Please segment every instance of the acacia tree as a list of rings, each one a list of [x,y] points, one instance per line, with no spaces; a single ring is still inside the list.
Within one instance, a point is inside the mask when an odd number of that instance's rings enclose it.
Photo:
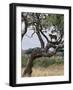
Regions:
[[[43,57],[41,56],[46,57],[50,57],[54,55],[55,53],[56,55],[56,53],[59,48],[63,48],[64,46],[64,39],[63,41],[64,31],[63,33],[64,29],[64,16],[62,15],[56,15],[55,13],[55,15],[40,13],[22,13],[22,22],[24,22],[25,26],[23,31],[22,34],[22,40],[24,36],[27,32],[28,28],[28,27],[32,25],[34,27],[33,29],[34,33],[30,36],[32,37],[34,34],[35,32],[40,42],[41,46],[41,48],[34,48],[32,51],[30,58],[27,63],[26,67],[24,71],[23,76],[26,75],[31,76],[32,70],[32,68],[33,64],[32,66],[33,60],[37,59],[35,58]],[[52,39],[50,41],[49,39],[44,33],[43,29],[45,29],[45,31],[47,31],[46,29],[51,26],[54,26],[55,32],[60,35],[59,36],[53,43]],[[43,42],[42,36],[46,39],[47,43],[45,47],[45,45],[44,40]],[[52,52],[50,52],[50,48],[52,48],[55,50]],[[55,37],[52,35],[51,35],[51,38]]]

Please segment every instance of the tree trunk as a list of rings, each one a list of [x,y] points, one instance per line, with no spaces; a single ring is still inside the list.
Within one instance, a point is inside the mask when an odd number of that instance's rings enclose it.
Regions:
[[[27,23],[25,23],[25,29],[24,27],[25,30],[23,34],[22,33],[22,38],[23,40],[23,36],[26,34],[27,30]]]
[[[34,60],[37,58],[42,56],[42,50],[39,48],[35,48],[37,49],[34,49],[30,57],[30,58],[27,63],[26,67],[24,71],[23,76],[31,76],[32,71],[33,61]]]
[[[36,48],[32,53],[29,60],[28,61],[26,67],[24,71],[23,76],[29,76],[30,77],[32,72],[33,60],[35,60],[35,59],[43,56],[44,57],[49,57],[53,56],[56,52],[50,53],[46,52],[45,49],[39,48],[38,49]]]
[[[25,15],[24,17],[22,13],[22,21],[26,23],[25,24],[24,33],[22,34],[22,38],[23,40],[23,36],[26,34],[28,25],[27,17]]]

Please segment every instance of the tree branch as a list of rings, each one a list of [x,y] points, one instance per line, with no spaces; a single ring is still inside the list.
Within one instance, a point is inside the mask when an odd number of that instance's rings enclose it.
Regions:
[[[45,34],[40,30],[41,34],[44,36],[47,41],[48,44],[49,42],[49,40]]]
[[[41,48],[44,48],[44,42],[41,36],[39,31],[36,32],[36,33],[39,39],[41,46]]]

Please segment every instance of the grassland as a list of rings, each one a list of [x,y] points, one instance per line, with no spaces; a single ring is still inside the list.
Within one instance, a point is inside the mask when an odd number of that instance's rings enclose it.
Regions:
[[[53,56],[49,58],[47,57],[43,57],[35,59],[33,62],[32,75],[33,77],[38,76],[59,76],[64,75],[64,61],[63,57],[59,56]],[[21,71],[22,69],[21,74],[22,74],[26,66],[26,64],[30,57],[30,55],[25,55],[23,56],[22,57],[22,67]]]

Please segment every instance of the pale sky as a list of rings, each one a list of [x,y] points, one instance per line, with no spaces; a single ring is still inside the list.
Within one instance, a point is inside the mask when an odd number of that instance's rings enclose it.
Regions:
[[[38,47],[41,47],[40,42],[36,34],[36,32],[33,36],[32,38],[31,36],[33,32],[33,30],[27,30],[27,32],[24,36],[22,42],[22,49],[26,50],[26,49]],[[45,45],[47,43],[44,37],[42,35],[43,41],[44,39]]]

